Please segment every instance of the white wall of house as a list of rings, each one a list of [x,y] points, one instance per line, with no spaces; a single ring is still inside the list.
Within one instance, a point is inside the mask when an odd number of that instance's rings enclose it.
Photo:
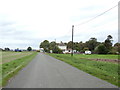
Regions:
[[[44,49],[42,48],[40,48],[40,52],[44,52]]]
[[[67,50],[67,46],[57,46],[62,50]]]

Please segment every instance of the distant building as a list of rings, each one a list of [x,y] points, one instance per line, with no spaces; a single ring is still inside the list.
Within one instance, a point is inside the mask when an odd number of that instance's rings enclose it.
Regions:
[[[44,52],[44,48],[40,48],[40,52]]]
[[[61,40],[61,43],[57,43],[59,49],[60,48],[63,52],[63,54],[66,50],[67,52],[67,45],[65,45]]]

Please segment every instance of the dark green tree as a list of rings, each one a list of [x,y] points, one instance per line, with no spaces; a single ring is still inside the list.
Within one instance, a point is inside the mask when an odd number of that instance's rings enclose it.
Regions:
[[[10,49],[8,48],[3,49],[6,51],[10,51]]]
[[[44,40],[42,43],[41,41],[40,48],[44,48],[45,53],[46,52],[49,52],[50,51],[49,48],[50,44],[48,40]]]
[[[89,50],[93,52],[96,46],[97,46],[101,43],[97,42],[97,39],[95,38],[90,38],[90,40],[88,41],[86,41],[85,46],[89,48]]]
[[[69,41],[67,45],[68,50],[69,49],[72,49],[72,41]]]
[[[32,51],[32,48],[30,47],[27,48],[28,51]]]
[[[52,41],[54,42],[50,42],[49,49],[52,50],[55,48],[56,44],[56,42]]]
[[[111,51],[112,47],[112,40],[113,42],[112,37],[111,35],[108,35],[106,41],[105,39],[104,44],[107,50],[107,54],[108,53]]]
[[[100,44],[95,48],[95,52],[99,54],[107,54],[107,49],[104,44]]]
[[[58,54],[62,53],[62,51],[59,47],[58,49],[58,46],[55,46],[53,49],[53,53],[57,53]]]
[[[120,43],[115,43],[114,46],[115,51],[119,53],[120,53]]]

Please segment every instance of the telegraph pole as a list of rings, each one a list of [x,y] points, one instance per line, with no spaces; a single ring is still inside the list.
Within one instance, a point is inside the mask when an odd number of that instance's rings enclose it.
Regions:
[[[71,56],[73,56],[73,39],[74,29],[74,25],[72,25],[72,51]]]

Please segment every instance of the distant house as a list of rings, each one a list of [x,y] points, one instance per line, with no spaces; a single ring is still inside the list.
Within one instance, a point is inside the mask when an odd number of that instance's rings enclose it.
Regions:
[[[67,49],[67,45],[65,44],[61,41],[61,43],[57,43],[58,47],[62,50],[64,54],[68,54],[72,53],[72,49]],[[73,53],[77,52],[75,51],[77,50],[73,50]]]
[[[44,48],[40,48],[40,52],[44,52]]]
[[[63,52],[64,53],[67,49],[67,45],[65,45],[61,40],[61,43],[57,43],[58,48],[60,48]]]

